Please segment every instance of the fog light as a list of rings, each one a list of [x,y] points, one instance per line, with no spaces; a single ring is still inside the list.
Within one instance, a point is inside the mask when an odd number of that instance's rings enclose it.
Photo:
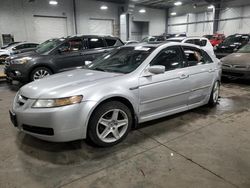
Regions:
[[[15,75],[17,76],[21,76],[21,72],[17,71],[15,71]]]

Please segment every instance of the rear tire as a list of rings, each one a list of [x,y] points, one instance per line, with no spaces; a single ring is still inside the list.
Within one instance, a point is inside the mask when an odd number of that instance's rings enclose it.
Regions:
[[[218,102],[220,91],[220,82],[218,81],[216,81],[213,86],[212,92],[211,92],[208,104],[210,107],[214,107]]]
[[[93,143],[95,145],[101,147],[107,147],[112,146],[119,143],[120,142],[125,139],[129,132],[133,121],[131,112],[127,106],[122,103],[118,101],[111,101],[106,103],[105,103],[98,106],[91,116],[88,126],[88,132],[87,139]]]
[[[38,67],[36,68],[31,72],[30,77],[30,81],[33,81],[41,79],[45,77],[53,74],[51,70],[49,68],[43,67]]]

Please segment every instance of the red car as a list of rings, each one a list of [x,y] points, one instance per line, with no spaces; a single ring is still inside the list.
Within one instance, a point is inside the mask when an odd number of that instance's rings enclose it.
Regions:
[[[212,45],[213,46],[219,45],[220,43],[224,41],[225,37],[225,35],[223,34],[214,34],[212,38],[211,37],[210,42]]]

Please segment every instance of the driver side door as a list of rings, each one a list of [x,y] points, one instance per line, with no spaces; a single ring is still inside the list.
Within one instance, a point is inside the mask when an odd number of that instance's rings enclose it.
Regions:
[[[182,49],[178,46],[172,46],[164,49],[153,59],[149,66],[158,65],[165,66],[165,72],[162,74],[151,74],[150,76],[144,72],[139,79],[139,100],[140,102],[139,107],[139,111],[140,117],[139,121],[142,122],[162,117],[168,115],[183,111],[188,109],[188,97],[190,89],[189,86],[189,77],[188,72],[184,69],[183,62],[184,61]]]
[[[58,48],[58,52],[52,57],[52,61],[59,71],[59,72],[68,70],[75,69],[76,67],[80,67],[79,68],[85,65],[85,63],[84,59],[82,55],[82,52],[85,48],[85,46],[82,39],[80,38],[76,38],[68,40],[64,43]]]

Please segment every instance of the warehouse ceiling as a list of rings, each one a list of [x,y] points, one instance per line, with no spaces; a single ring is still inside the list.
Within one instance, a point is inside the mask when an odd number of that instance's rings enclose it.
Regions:
[[[190,4],[197,7],[201,6],[200,7],[212,4],[215,4],[220,2],[224,3],[229,2],[238,2],[242,0],[97,0],[100,1],[111,2],[121,4],[128,4],[126,3],[142,6],[156,8],[170,8],[175,6],[174,3],[178,1],[181,1],[183,6],[184,5]]]

